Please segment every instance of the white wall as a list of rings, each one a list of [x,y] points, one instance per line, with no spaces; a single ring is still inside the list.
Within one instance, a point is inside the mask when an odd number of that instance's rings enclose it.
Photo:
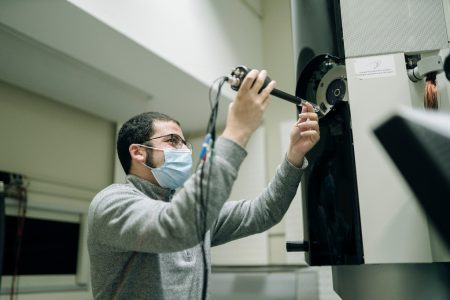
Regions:
[[[94,1],[84,0],[68,0],[73,4],[79,7],[110,26],[163,58],[192,76],[209,85],[213,80],[222,74],[228,74],[233,67],[242,64],[257,68],[262,66],[262,42],[261,23],[258,16],[253,13],[242,1],[210,1],[206,0],[196,1],[181,0],[149,1],[142,0],[118,1],[98,0]]]
[[[28,175],[32,180],[37,179],[53,183],[58,183],[92,192],[97,191],[110,183],[112,179],[112,164],[115,147],[113,143],[114,131],[114,125],[111,123],[32,93],[19,89],[0,81],[0,138],[2,145],[0,149],[0,170],[15,172]]]
[[[82,218],[87,211],[90,201],[97,192],[112,182],[112,178],[115,128],[114,124],[43,97],[10,85],[0,81],[0,138],[1,142],[0,153],[0,170],[22,174],[28,176],[29,181],[28,192],[29,207],[37,206],[55,209],[63,215],[68,212]],[[50,284],[54,286],[59,281],[76,289],[75,283],[84,284],[80,291],[53,293],[48,294],[44,292],[38,293],[21,294],[17,299],[59,299],[63,297],[67,299],[91,299],[88,289],[89,275],[86,244],[81,249],[83,254],[80,258],[82,273],[71,281],[67,281],[57,278]],[[27,280],[23,279],[19,283],[21,287],[27,282],[33,286],[38,285],[41,290],[46,290],[33,278]],[[85,229],[81,228],[82,237],[85,241]],[[6,287],[6,279],[2,287]],[[0,299],[7,299],[6,295]]]
[[[192,114],[206,115],[208,107],[208,88],[217,77],[227,74],[237,65],[244,64],[254,68],[260,68],[262,64],[262,40],[260,14],[242,1],[101,1],[24,1],[2,0],[0,4],[0,39],[17,41],[14,46],[7,42],[0,50],[0,63],[7,67],[0,69],[0,75],[2,79],[113,121],[123,122],[142,110],[152,110],[163,111],[178,119],[191,132],[199,131],[204,125],[201,118],[188,118]],[[222,92],[230,99],[235,92],[226,87]],[[225,113],[219,113],[218,122],[223,126]],[[45,59],[30,60],[30,52]],[[31,65],[35,66],[23,73],[18,71]],[[53,78],[54,73],[59,73],[60,77]],[[95,78],[87,81],[86,77]]]
[[[290,1],[286,0],[280,1],[274,1],[266,0],[262,2],[264,15],[263,21],[264,61],[264,66],[268,71],[271,78],[277,81],[277,88],[291,94],[295,94],[296,81],[295,78],[295,63],[293,51],[292,30],[291,20]],[[283,153],[286,148],[282,148],[282,139],[289,135],[289,132],[280,133],[280,127],[282,124],[296,119],[296,108],[293,104],[277,98],[272,97],[271,103],[266,113],[264,123],[266,130],[266,163],[267,167],[266,178],[267,182],[270,180],[283,157]],[[269,232],[270,256],[270,263],[275,264],[284,264],[289,260],[285,249],[286,235],[286,218],[284,218],[280,224],[272,228]],[[295,207],[292,207],[288,215],[294,214]],[[303,228],[298,228],[299,231],[303,233]],[[301,259],[296,263],[302,263]]]

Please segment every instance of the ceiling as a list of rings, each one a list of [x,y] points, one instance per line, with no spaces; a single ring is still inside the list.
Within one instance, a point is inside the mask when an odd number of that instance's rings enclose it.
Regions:
[[[202,82],[123,35],[117,32],[76,7],[64,1],[38,3],[32,10],[19,5],[0,8],[0,80],[4,81],[114,122],[121,123],[136,114],[144,111],[155,110],[169,114],[179,120],[186,134],[203,132],[209,117],[208,91],[210,83]],[[217,124],[221,126],[225,123],[226,109],[221,108]],[[30,22],[35,15],[46,14],[39,22]],[[230,98],[230,93],[225,92],[224,98]],[[48,15],[48,10],[55,13]]]

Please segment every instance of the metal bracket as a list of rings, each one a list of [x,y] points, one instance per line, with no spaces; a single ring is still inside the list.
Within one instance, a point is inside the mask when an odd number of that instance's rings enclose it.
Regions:
[[[439,73],[443,71],[443,62],[441,56],[437,55],[435,56],[431,56],[422,58],[418,60],[415,67],[411,66],[408,70],[408,76],[411,81],[416,82],[421,80],[428,74],[434,72]],[[411,60],[407,62],[411,64],[413,63]]]

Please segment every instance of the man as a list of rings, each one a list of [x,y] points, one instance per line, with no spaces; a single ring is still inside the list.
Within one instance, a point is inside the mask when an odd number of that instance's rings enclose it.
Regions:
[[[117,145],[118,154],[127,177],[126,184],[114,184],[99,192],[92,202],[89,211],[88,245],[91,264],[92,289],[95,299],[200,299],[202,294],[203,271],[202,248],[203,235],[199,233],[199,223],[206,226],[205,245],[209,268],[210,247],[266,230],[280,221],[287,210],[296,192],[303,171],[307,166],[305,155],[319,140],[318,119],[311,106],[303,107],[299,120],[293,127],[288,153],[268,186],[257,199],[225,202],[229,196],[240,165],[246,155],[244,148],[249,138],[261,123],[263,114],[269,103],[269,94],[275,86],[274,80],[261,91],[267,72],[252,70],[244,79],[234,102],[230,104],[225,131],[216,141],[213,156],[208,158],[204,169],[208,172],[203,178],[209,178],[208,189],[203,189],[208,204],[202,208],[207,209],[206,220],[199,220],[199,171],[190,177],[192,161],[190,145],[185,140],[179,123],[167,116],[159,113],[145,113],[128,120],[120,130]]]

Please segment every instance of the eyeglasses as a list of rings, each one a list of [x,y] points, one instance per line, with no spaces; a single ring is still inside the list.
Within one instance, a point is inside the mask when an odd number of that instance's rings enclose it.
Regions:
[[[192,150],[192,144],[182,139],[179,135],[175,134],[169,134],[165,135],[151,138],[147,141],[150,141],[156,139],[164,138],[165,139],[164,142],[170,143],[173,148],[180,149],[184,147],[182,146],[186,146],[188,149]]]

